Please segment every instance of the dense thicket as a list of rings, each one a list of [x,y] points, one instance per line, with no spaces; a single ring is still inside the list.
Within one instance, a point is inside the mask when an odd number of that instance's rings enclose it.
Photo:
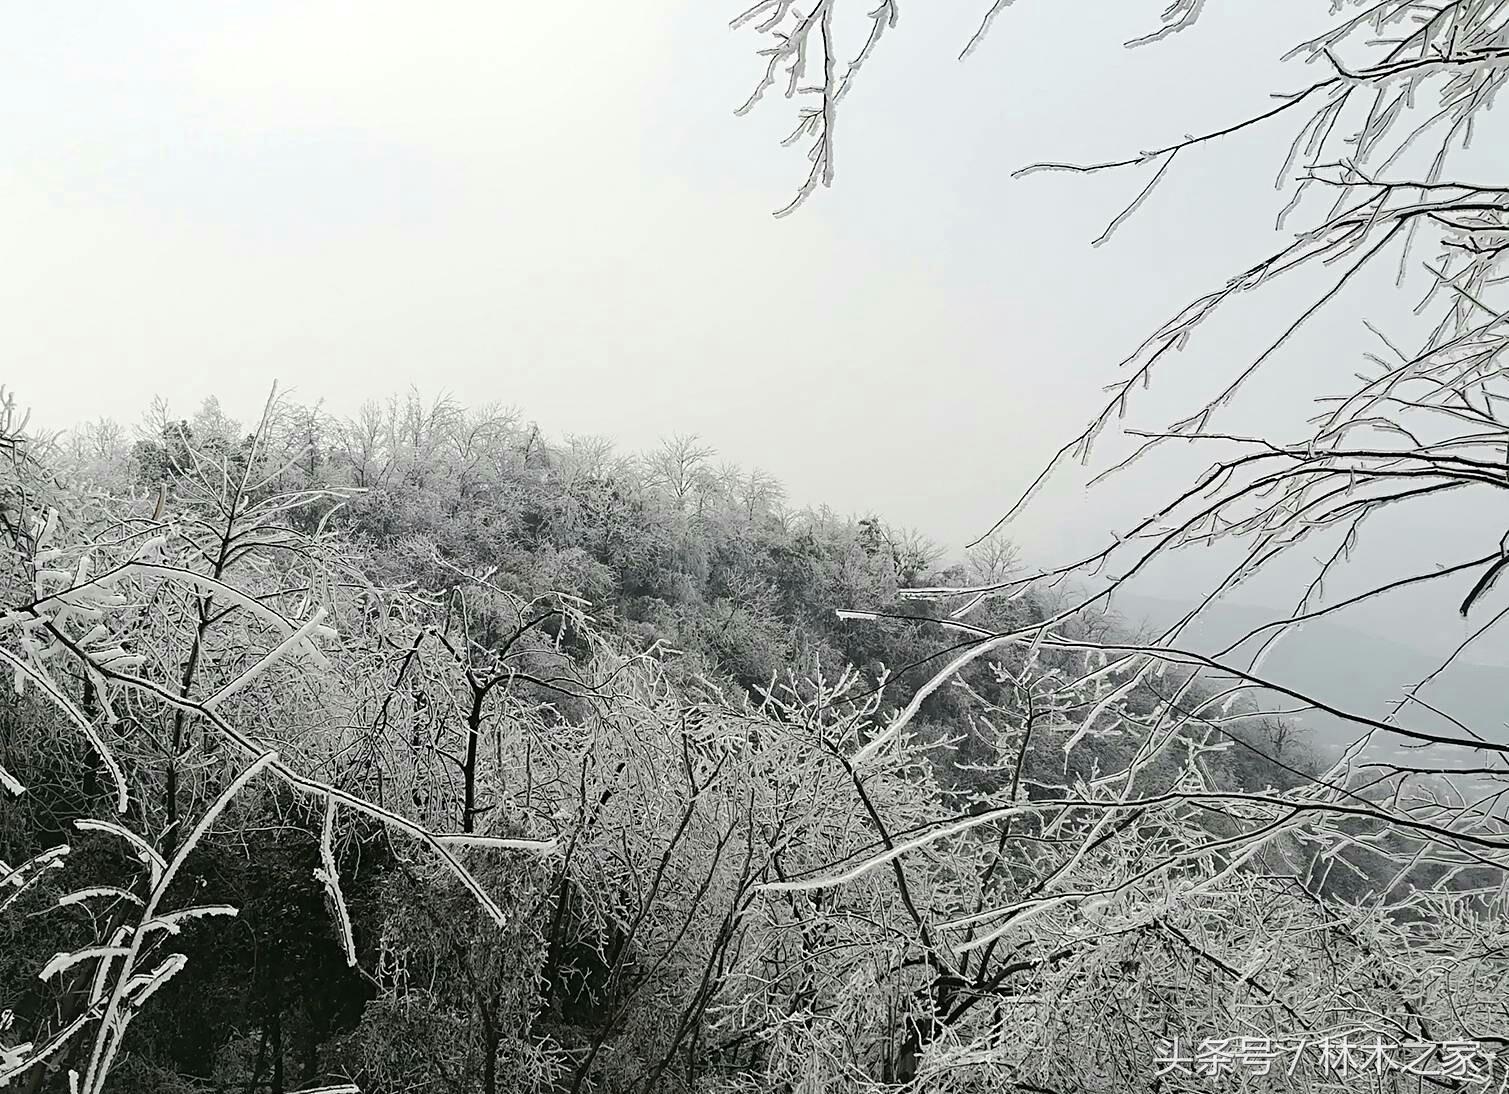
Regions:
[[[1095,608],[1153,558],[1225,541],[1239,558],[1205,604],[1281,558],[1319,549],[1315,578],[1249,649],[1302,622],[1405,588],[1444,591],[1475,629],[1441,669],[1509,613],[1489,607],[1509,558],[1497,527],[1472,558],[1444,531],[1424,568],[1340,597],[1323,589],[1369,532],[1441,495],[1498,501],[1504,488],[1503,281],[1509,189],[1456,158],[1488,116],[1509,55],[1509,1],[1360,2],[1335,5],[1331,27],[1296,50],[1324,66],[1307,86],[1247,118],[1078,172],[1157,165],[1104,240],[1176,164],[1261,124],[1295,122],[1287,212],[1304,225],[1277,250],[1180,311],[1137,350],[1104,406],[1053,463],[1081,456],[1212,314],[1302,268],[1320,279],[1314,300],[1221,374],[1166,429],[1129,431],[1131,457],[1178,440],[1215,459],[1103,548],[1042,571],[1018,572],[1005,540],[942,570],[924,541],[880,520],[788,509],[767,476],[722,466],[692,437],[622,460],[596,439],[552,440],[514,414],[401,397],[344,420],[276,399],[246,428],[209,403],[187,420],[156,406],[138,434],[102,422],[51,442],[29,435],[12,401],[0,405],[0,832],[0,1088],[45,1092],[824,1092],[1472,1090],[1509,1084],[1509,824],[1502,807],[1509,743],[1436,709],[1409,683],[1389,718],[1361,716],[1265,681],[1238,642],[1215,659],[1179,644],[1188,619],[1155,637],[1127,636]],[[1225,409],[1295,334],[1380,261],[1424,298],[1387,316],[1416,350],[1392,340],[1298,432],[1227,433]],[[831,180],[836,107],[898,13],[885,1],[855,25],[835,17],[844,0],[760,1],[739,19],[771,37],[760,87],[806,96],[793,141],[812,140],[804,197]],[[1335,758],[1295,749],[1290,728],[1250,702],[1261,693],[1333,713],[1359,732]],[[1202,0],[1176,0],[1144,43],[1189,31],[1208,11]],[[1074,578],[1099,585],[1058,601],[1047,594]],[[856,26],[864,37],[847,64],[837,54]]]
[[[1185,670],[1135,671],[1095,647],[1113,624],[1097,617],[991,652],[977,628],[1033,631],[1053,606],[1024,595],[956,625],[943,604],[897,601],[898,584],[999,580],[1015,563],[1003,545],[943,572],[925,542],[876,520],[788,510],[768,477],[722,466],[686,437],[626,460],[589,439],[554,443],[508,413],[466,410],[408,395],[345,422],[277,400],[246,430],[208,404],[187,421],[156,414],[135,439],[104,422],[46,444],[7,422],[4,656],[14,681],[0,709],[0,760],[7,782],[0,828],[4,1080],[23,1090],[174,1090],[557,1091],[930,1089],[1155,1089],[1160,1039],[1411,1008],[1434,1030],[1457,1029],[1462,987],[1438,996],[1439,951],[1406,944],[1429,903],[1436,945],[1458,945],[1485,969],[1483,879],[1412,853],[1369,802],[1341,815],[1309,779],[1315,760],[1272,748],[1283,727]],[[976,658],[930,692],[933,671],[959,655]],[[1389,884],[1392,910],[1347,902]],[[902,618],[840,619],[854,604]]]

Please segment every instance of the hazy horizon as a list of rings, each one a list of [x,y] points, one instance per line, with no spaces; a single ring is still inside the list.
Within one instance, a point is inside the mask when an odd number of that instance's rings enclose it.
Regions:
[[[12,385],[40,423],[60,428],[105,415],[130,424],[155,394],[188,413],[211,394],[235,417],[253,417],[275,378],[296,398],[349,414],[365,399],[408,388],[515,405],[550,433],[604,434],[633,450],[674,432],[697,432],[727,458],[780,476],[797,503],[879,511],[954,550],[981,533],[1087,414],[1120,357],[1181,304],[1272,243],[1270,179],[1288,135],[1262,132],[1176,173],[1105,248],[1089,245],[1148,175],[1009,177],[1033,159],[1118,157],[1185,130],[1229,120],[1298,78],[1277,61],[1304,13],[1297,1],[1264,19],[1214,12],[1187,38],[1127,52],[1121,42],[1149,28],[1162,4],[1101,3],[1079,72],[1066,79],[1038,43],[1059,39],[1085,15],[1050,4],[1016,4],[970,60],[955,60],[981,12],[909,9],[846,100],[838,134],[837,182],[788,219],[770,219],[801,181],[802,159],[779,146],[793,107],[777,97],[743,119],[732,115],[758,77],[757,39],[728,29],[724,12],[686,3],[630,14],[568,4],[504,15],[486,5],[270,4],[235,10],[169,4],[53,7],[16,13],[4,73],[9,101],[48,106],[12,111],[13,158],[0,176],[7,230],[28,261],[3,276],[18,315],[9,336]],[[1047,498],[1018,536],[1052,547],[1084,532],[1072,492]],[[554,71],[552,46],[572,58],[563,79]],[[1232,224],[1231,201],[1255,214]]]
[[[845,99],[837,126],[837,182],[786,219],[770,218],[799,185],[806,163],[780,144],[795,109],[779,96],[736,119],[760,71],[756,37],[728,29],[725,13],[685,2],[633,14],[568,4],[505,14],[483,4],[266,4],[235,10],[179,4],[65,5],[18,12],[0,80],[11,102],[48,105],[12,111],[14,156],[0,174],[4,224],[27,261],[1,275],[17,316],[9,331],[10,385],[39,425],[61,429],[105,415],[131,426],[157,394],[185,415],[213,395],[233,418],[254,419],[275,379],[291,397],[349,416],[364,401],[407,390],[516,407],[549,435],[600,434],[633,452],[675,433],[696,433],[728,460],[779,477],[792,504],[879,515],[934,539],[951,558],[987,529],[1098,406],[1119,362],[1168,315],[1275,247],[1276,179],[1293,126],[1260,126],[1186,157],[1104,246],[1090,244],[1151,176],[1146,167],[1095,175],[1011,173],[1032,161],[1111,159],[1247,115],[1313,76],[1281,55],[1325,13],[1293,0],[1250,11],[1211,10],[1190,32],[1130,51],[1121,43],[1154,27],[1163,4],[1094,2],[1087,5],[1013,4],[969,60],[956,60],[982,12],[908,8]],[[1007,531],[1031,563],[1050,566],[1104,544],[1201,458],[1169,453],[1088,497],[1074,468],[1060,474]],[[1280,432],[1371,346],[1366,307],[1390,289],[1386,271],[1304,329],[1235,409]],[[1230,352],[1252,352],[1307,299],[1303,277],[1212,319],[1134,406],[1134,419],[1159,428]],[[1220,552],[1188,553],[1139,577],[1138,594],[1179,597],[1220,572]],[[1447,598],[1398,615],[1443,642],[1461,630]],[[1475,532],[1495,515],[1445,504],[1421,527]],[[1236,598],[1286,607],[1297,570],[1290,566]],[[1073,39],[1082,57],[1067,75],[1049,45]],[[1387,551],[1353,565],[1357,581],[1394,564]],[[1480,140],[1476,154],[1495,164],[1506,153]],[[1410,524],[1390,552],[1419,538]]]

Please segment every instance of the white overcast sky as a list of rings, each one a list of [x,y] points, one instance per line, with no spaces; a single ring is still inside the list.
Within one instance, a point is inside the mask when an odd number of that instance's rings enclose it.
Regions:
[[[1272,178],[1293,130],[1274,128],[1189,159],[1107,247],[1088,244],[1147,174],[1009,176],[1032,159],[1114,159],[1258,110],[1311,75],[1277,59],[1300,31],[1319,28],[1328,4],[1304,0],[1218,5],[1192,34],[1129,52],[1120,43],[1152,27],[1165,0],[1018,0],[971,59],[956,60],[984,5],[911,3],[845,102],[838,129],[837,183],[792,217],[773,220],[805,169],[798,152],[777,147],[794,114],[778,97],[745,119],[731,116],[758,76],[757,39],[726,26],[735,9],[705,0],[629,5],[570,0],[538,4],[301,1],[220,4],[88,2],[9,6],[0,52],[6,155],[0,164],[4,377],[41,424],[58,428],[105,414],[131,425],[157,393],[186,414],[212,394],[235,416],[252,417],[273,381],[339,413],[406,388],[515,405],[550,433],[605,433],[633,450],[674,432],[698,432],[727,458],[777,473],[796,502],[879,512],[954,549],[983,530],[1086,414],[1120,358],[1161,319],[1271,248]],[[1060,550],[1103,525],[1071,488],[1051,494],[1019,534]],[[1354,344],[1361,327],[1346,316],[1312,334],[1299,363]],[[1242,312],[1211,338],[1248,336],[1279,312]]]

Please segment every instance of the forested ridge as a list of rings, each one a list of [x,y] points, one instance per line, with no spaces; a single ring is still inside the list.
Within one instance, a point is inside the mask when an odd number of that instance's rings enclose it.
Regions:
[[[135,438],[107,421],[46,440],[27,438],[12,410],[6,489],[8,623],[19,629],[0,755],[8,780],[0,858],[17,865],[4,919],[8,1041],[45,1044],[110,1000],[111,976],[128,978],[119,1005],[130,1022],[109,1070],[111,1090],[304,1090],[349,1078],[366,1091],[733,1089],[928,1081],[975,1089],[953,1058],[1013,1021],[1035,1030],[1030,1070],[1152,1068],[1149,1042],[1103,1054],[1156,1015],[1159,1030],[1193,1032],[1194,983],[1218,986],[1225,963],[1171,924],[1157,941],[1163,973],[1139,974],[1161,920],[1016,938],[979,918],[994,899],[1085,873],[1078,884],[1178,892],[1194,883],[1174,849],[1215,848],[1241,824],[1175,790],[1267,792],[1299,784],[1317,762],[1268,718],[1184,674],[1117,674],[1104,653],[1038,645],[970,666],[928,695],[918,685],[974,641],[949,628],[941,605],[897,599],[898,586],[1000,580],[1017,569],[1013,550],[996,542],[951,574],[922,537],[867,518],[786,509],[777,482],[725,465],[690,437],[623,459],[599,440],[553,441],[519,416],[407,394],[342,421],[281,398],[248,430],[208,403],[189,420],[156,411]],[[1366,890],[1378,864],[1356,853],[1335,876],[1292,839],[1222,871],[1232,898],[1293,917]],[[1066,808],[1026,821],[1002,805],[1092,795],[1110,773],[1140,805],[1109,826]],[[24,1091],[46,1090],[95,1065],[88,1022],[47,1060],[12,1079]],[[1043,620],[1049,606],[1025,595],[971,619],[1002,632]],[[908,743],[865,766],[855,762],[904,713],[911,715]],[[155,894],[184,917],[154,936],[131,920]],[[87,946],[144,936],[129,974]],[[287,777],[261,774],[221,801],[263,750],[276,751]],[[862,864],[923,834],[922,859]],[[859,866],[841,888],[806,888],[806,879]],[[845,621],[836,610],[853,604],[896,616]],[[1114,620],[1093,617],[1082,637],[1115,634]],[[1028,983],[1063,1000],[1021,1001]],[[1119,1016],[1072,1017],[1066,1002]],[[1440,875],[1422,863],[1408,889]]]
[[[1287,58],[1314,67],[1275,101],[1140,151],[1022,168],[1075,177],[1148,168],[1094,244],[1157,203],[1161,180],[1264,128],[1289,130],[1275,210],[1280,238],[1152,329],[1074,435],[1035,472],[958,563],[884,517],[788,506],[780,483],[682,434],[640,453],[539,428],[522,412],[403,392],[343,417],[273,391],[257,420],[155,402],[138,425],[27,422],[24,391],[0,395],[0,1088],[31,1094],[1015,1094],[1509,1090],[1509,747],[1502,724],[1454,709],[1449,673],[1507,619],[1505,363],[1509,194],[1499,159],[1463,160],[1509,73],[1509,0],[1344,0]],[[768,91],[793,101],[806,172],[783,216],[834,183],[835,136],[898,21],[895,2],[760,0],[733,21],[762,40],[752,111]],[[1428,611],[1452,641],[1427,676],[1384,680],[1390,708],[1367,712],[1264,674],[1265,654],[1298,629],[1365,604],[1406,632]],[[1014,519],[1076,466],[1084,498],[1122,490],[1137,510],[1057,559],[1017,557]],[[1221,576],[1189,582],[1190,608],[1160,633],[1131,633],[1113,607],[1153,566],[1197,553]],[[1293,585],[1283,607],[1220,649],[1193,637],[1225,597],[1274,574]],[[1132,47],[1198,34],[1216,5],[1174,0]],[[1321,313],[1367,331],[1354,352],[1304,342]],[[1277,403],[1242,399],[1284,363]],[[1336,739],[1310,741],[1291,718],[1319,714]],[[963,50],[971,54],[1009,6],[996,0]],[[1159,452],[1153,501],[1127,484]],[[1074,64],[1073,41],[1029,42]],[[1159,422],[1136,418],[1156,380]]]

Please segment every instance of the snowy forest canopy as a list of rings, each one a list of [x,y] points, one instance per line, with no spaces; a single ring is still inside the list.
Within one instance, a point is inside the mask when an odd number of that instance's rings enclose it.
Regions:
[[[5,918],[6,1079],[18,1089],[143,1090],[611,1090],[860,1089],[909,1082],[924,1090],[1156,1089],[1173,1038],[1286,1037],[1366,1028],[1399,1040],[1479,1040],[1500,1021],[1502,882],[1492,819],[1448,832],[1440,781],[1340,789],[1277,720],[1177,665],[1160,670],[1107,649],[1115,623],[1096,615],[975,659],[929,692],[937,668],[982,646],[947,620],[952,601],[897,600],[902,585],[999,582],[1017,571],[1009,546],[977,552],[968,572],[934,572],[927,544],[880,521],[785,509],[777,482],[725,465],[690,437],[630,459],[589,438],[555,442],[518,416],[408,395],[340,420],[280,399],[248,430],[207,405],[188,421],[159,415],[138,438],[101,423],[44,443],[8,419],[5,494],[8,694],[3,707]],[[970,627],[1001,635],[1042,623],[1054,606],[1029,594],[972,614]],[[1335,1067],[1316,1056],[1289,1080],[1301,1089]],[[841,620],[842,605],[861,605],[897,618]]]
[[[232,422],[212,400],[189,418],[159,403],[136,432],[103,421],[55,436],[30,428],[14,394],[0,412],[0,1087],[31,1093],[791,1092],[1454,1091],[1509,1088],[1509,829],[1503,725],[1465,723],[1422,688],[1504,620],[1505,332],[1509,199],[1500,161],[1460,166],[1509,69],[1509,0],[1334,4],[1330,28],[1295,47],[1312,81],[1246,116],[1119,159],[1032,166],[1080,175],[1151,167],[1097,243],[1145,206],[1163,178],[1265,126],[1289,126],[1292,153],[1279,170],[1282,241],[1174,314],[1128,356],[1108,396],[959,566],[884,519],[789,508],[769,475],[723,464],[691,435],[625,458],[599,438],[551,438],[515,412],[401,395],[344,419],[275,395],[257,422]],[[1397,705],[1378,717],[1264,677],[1261,654],[1284,632],[1403,590],[1428,593],[1466,621],[1468,636],[1425,681],[1396,680]],[[897,7],[770,0],[735,20],[764,38],[759,87],[804,97],[790,142],[807,147],[808,172],[786,214],[829,185],[851,87],[896,27]],[[1156,449],[1209,457],[1129,526],[1061,563],[1024,567],[1010,544],[1011,521],[1061,467],[1103,458],[1108,437],[1122,445],[1092,481],[1100,487]],[[1370,343],[1339,362],[1306,356],[1305,421],[1235,430],[1228,414],[1321,313],[1366,286]],[[1219,545],[1236,561],[1190,614],[1159,634],[1129,633],[1104,606],[1152,561]],[[1213,654],[1185,641],[1201,611],[1281,558],[1315,562],[1291,609]],[[1207,347],[1208,322],[1281,284],[1301,304],[1278,324]],[[1405,523],[1422,549],[1387,580],[1346,589],[1353,552]],[[1170,385],[1183,407],[1171,423],[1125,423],[1171,360],[1212,350],[1198,384]],[[1296,735],[1286,711],[1321,711],[1354,731],[1335,752]],[[1491,531],[1462,536],[1423,517],[1437,498],[1469,499]],[[1214,6],[1175,0],[1139,46],[1189,32]],[[994,3],[966,52],[1010,5]]]

